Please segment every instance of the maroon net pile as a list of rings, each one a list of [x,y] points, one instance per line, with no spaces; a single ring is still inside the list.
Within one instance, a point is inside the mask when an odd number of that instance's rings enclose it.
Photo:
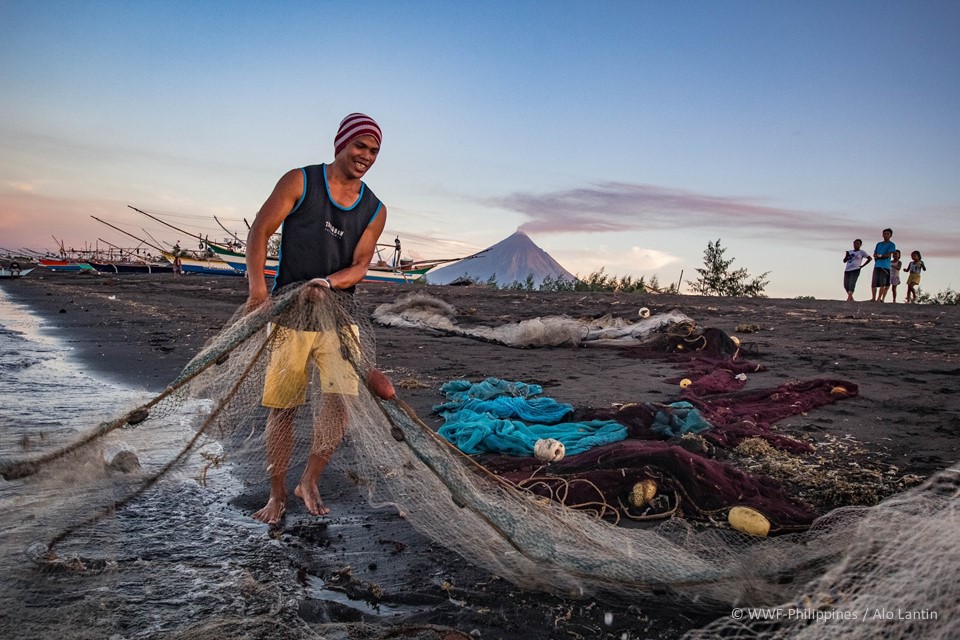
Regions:
[[[712,460],[670,443],[628,439],[601,447],[546,465],[538,459],[503,456],[486,456],[480,459],[481,464],[497,474],[540,495],[559,501],[570,507],[592,510],[603,516],[639,520],[663,518],[678,512],[691,519],[704,520],[738,505],[750,506],[763,513],[772,524],[772,532],[806,528],[818,515],[808,507],[794,503],[774,478],[746,473],[728,463]],[[635,485],[645,480],[656,482],[658,499],[648,506],[631,505],[629,497]]]
[[[577,420],[612,419],[628,426],[628,439],[547,464],[537,459],[487,455],[480,461],[493,472],[540,495],[577,508],[590,509],[603,516],[640,520],[667,517],[679,511],[689,518],[704,520],[737,505],[749,506],[763,513],[771,523],[773,532],[807,527],[818,514],[811,508],[792,499],[777,479],[745,472],[731,464],[662,440],[651,428],[658,413],[674,410],[668,405],[635,402],[613,409],[588,409],[576,411]],[[683,395],[714,426],[698,435],[716,446],[729,449],[745,439],[759,436],[777,448],[797,454],[812,451],[810,445],[770,430],[774,422],[857,394],[857,385],[845,381],[822,379],[781,385],[775,388],[735,392],[705,399],[688,392]],[[629,501],[632,490],[645,479],[656,482],[658,500],[637,507]]]

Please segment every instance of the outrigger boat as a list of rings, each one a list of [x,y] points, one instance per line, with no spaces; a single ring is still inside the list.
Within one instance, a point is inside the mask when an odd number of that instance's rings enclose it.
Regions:
[[[37,260],[40,265],[53,271],[77,272],[85,270],[93,271],[94,267],[87,263],[63,258],[49,258],[45,257]]]
[[[215,256],[209,258],[205,258],[194,255],[186,255],[181,252],[179,256],[183,273],[193,273],[209,275],[224,275],[233,276],[242,275],[230,265]],[[163,251],[160,253],[165,259],[172,263],[175,261],[177,256],[173,252]]]
[[[204,239],[203,243],[223,261],[241,274],[246,274],[247,270],[245,253],[209,240]],[[275,277],[279,262],[278,257],[268,256],[265,263],[264,274],[268,277]]]
[[[22,269],[18,268],[12,269],[8,269],[0,267],[0,278],[7,279],[14,279],[26,276],[28,274],[34,270],[34,268],[30,268]]]
[[[156,216],[127,204],[127,207],[183,234],[196,237],[207,251],[211,259],[202,259],[196,256],[191,257],[181,254],[181,264],[184,272],[198,272],[197,269],[202,269],[204,273],[215,273],[223,275],[244,275],[246,271],[246,261],[245,254],[234,250],[228,246],[211,241],[201,235],[187,231],[169,223]],[[273,278],[276,274],[276,258],[271,261],[269,257],[265,269],[265,275]],[[163,253],[166,259],[172,261],[175,257],[171,254]]]
[[[214,255],[210,256],[191,254],[183,251],[176,247],[172,250],[167,250],[155,244],[150,243],[94,216],[90,216],[94,219],[157,250],[163,258],[173,265],[179,255],[182,273],[193,273],[207,275],[228,275],[232,276],[239,275],[237,271]]]
[[[87,262],[100,273],[114,273],[118,274],[127,273],[144,273],[149,274],[158,273],[164,273],[169,274],[173,272],[173,266],[170,264],[152,263],[142,262],[144,263],[119,261],[118,262],[89,259]]]
[[[86,260],[98,271],[104,273],[143,273],[147,274],[160,273],[171,274],[175,270],[172,264],[142,259],[137,253],[114,245],[101,238],[97,239],[115,250],[120,257],[129,256],[129,258],[121,260],[103,259],[90,259]]]
[[[27,265],[31,264],[34,258],[25,256],[18,252],[11,251],[0,247],[0,251],[4,251],[7,255],[3,260],[8,263],[5,267],[0,265],[0,278],[18,278],[26,275],[33,271],[33,266],[25,267],[21,266],[20,260],[23,260]]]
[[[58,246],[60,256],[56,257],[49,253],[46,255],[38,257],[38,264],[53,271],[65,271],[69,272],[90,271],[94,271],[94,268],[86,262],[86,258],[90,251],[78,250],[70,249],[69,251],[65,248],[65,244],[62,240],[58,240],[53,236],[54,240]]]

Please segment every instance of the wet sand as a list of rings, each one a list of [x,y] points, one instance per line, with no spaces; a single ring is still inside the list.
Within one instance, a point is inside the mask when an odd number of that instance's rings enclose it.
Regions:
[[[364,284],[356,296],[364,313],[411,290],[426,292],[457,307],[459,324],[494,326],[538,316],[599,317],[607,313],[633,320],[641,306],[656,314],[677,308],[703,327],[717,327],[751,345],[751,358],[767,369],[748,376],[748,390],[816,378],[846,379],[859,385],[859,396],[777,422],[782,433],[810,439],[853,439],[863,447],[862,459],[896,469],[896,477],[925,477],[960,460],[960,310],[954,307],[856,302],[592,293],[497,292],[481,287],[437,287]],[[717,616],[627,603],[569,599],[522,591],[469,565],[415,531],[395,513],[370,508],[344,476],[331,470],[322,477],[321,490],[333,512],[329,518],[313,518],[292,504],[281,529],[275,532],[298,573],[322,577],[327,591],[310,593],[300,610],[307,621],[358,621],[434,625],[491,638],[646,637],[672,638]],[[210,337],[217,333],[246,298],[246,281],[240,277],[76,274],[36,271],[26,278],[0,283],[7,295],[38,313],[89,370],[124,384],[161,391]],[[379,366],[396,382],[400,396],[429,424],[440,424],[429,409],[442,401],[439,385],[458,377],[478,381],[491,376],[543,385],[545,394],[578,407],[603,407],[622,402],[670,402],[678,398],[676,364],[662,360],[622,358],[611,348],[514,349],[469,339],[409,329],[376,327]],[[252,511],[265,503],[267,483],[236,498],[237,506]],[[376,586],[378,607],[369,595]]]

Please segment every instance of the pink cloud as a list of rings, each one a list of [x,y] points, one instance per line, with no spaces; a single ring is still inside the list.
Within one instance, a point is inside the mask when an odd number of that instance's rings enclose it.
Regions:
[[[718,234],[730,230],[731,224],[755,237],[783,241],[788,238],[793,242],[803,242],[815,245],[825,242],[836,242],[837,238],[863,238],[865,246],[880,240],[880,230],[885,223],[878,221],[874,229],[843,215],[793,209],[775,206],[753,198],[718,196],[645,184],[607,182],[581,188],[538,194],[520,192],[483,201],[488,205],[520,213],[528,219],[519,228],[527,233],[593,233],[656,230],[714,229]],[[939,224],[926,229],[913,227],[901,234],[907,244],[927,247],[924,253],[954,257],[960,244],[960,234],[945,232]]]
[[[692,225],[727,225],[734,218],[751,226],[778,228],[806,228],[812,218],[823,218],[817,214],[766,205],[746,198],[721,197],[652,185],[610,182],[587,187],[544,194],[515,193],[487,202],[493,205],[522,213],[530,219],[521,226],[524,231],[541,233],[578,232],[601,232],[643,229],[668,229]],[[841,228],[829,220],[823,219],[822,223]]]

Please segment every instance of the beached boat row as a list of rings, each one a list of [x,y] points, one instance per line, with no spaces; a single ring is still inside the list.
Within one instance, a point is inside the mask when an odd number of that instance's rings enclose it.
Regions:
[[[35,254],[30,258],[49,270],[70,272],[93,271],[107,273],[190,274],[243,276],[247,273],[246,257],[242,241],[233,234],[233,240],[218,242],[178,227],[155,215],[130,206],[135,211],[179,232],[199,240],[199,251],[183,250],[178,244],[165,247],[137,236],[95,216],[90,216],[101,223],[138,241],[137,249],[124,249],[101,239],[102,243],[112,248],[107,259],[99,252],[68,252],[60,242],[60,256]],[[412,283],[420,279],[433,268],[459,259],[416,260],[402,259],[400,242],[398,237],[393,244],[378,245],[376,259],[369,267],[364,282]],[[276,277],[279,261],[278,256],[267,256],[263,274],[270,278]],[[140,247],[151,247],[158,257],[140,255]],[[380,252],[382,248],[390,248],[392,255],[384,260]]]
[[[422,278],[428,271],[439,265],[457,260],[447,259],[416,261],[401,259],[401,243],[397,237],[392,245],[380,244],[377,250],[377,260],[370,265],[364,282],[410,283]],[[218,259],[240,274],[246,274],[247,269],[245,253],[240,239],[235,234],[230,244],[213,241],[201,234],[193,233],[174,225],[158,216],[129,205],[129,208],[176,231],[196,238],[210,257]],[[265,276],[275,278],[279,264],[279,258],[275,256],[267,256],[264,269]],[[390,261],[380,258],[380,248],[389,248],[393,251]],[[183,271],[188,272],[188,261],[183,260]],[[164,257],[170,260],[165,252]],[[189,265],[190,270],[195,265]]]
[[[182,252],[178,255],[168,251],[160,251],[165,262],[110,261],[91,259],[42,258],[36,260],[39,266],[56,272],[80,272],[85,271],[120,274],[136,273],[147,274],[174,274],[177,270],[177,261],[180,272],[188,274],[242,276],[246,274],[246,258],[242,252],[210,244],[211,254],[207,257],[198,257],[193,251],[189,255]],[[383,265],[372,264],[364,281],[373,282],[408,283],[421,278],[432,266],[419,266],[408,268],[395,268]],[[12,272],[6,269],[0,269],[0,278],[26,276],[33,268]],[[273,258],[268,260],[264,275],[271,278],[276,276],[278,260]]]

